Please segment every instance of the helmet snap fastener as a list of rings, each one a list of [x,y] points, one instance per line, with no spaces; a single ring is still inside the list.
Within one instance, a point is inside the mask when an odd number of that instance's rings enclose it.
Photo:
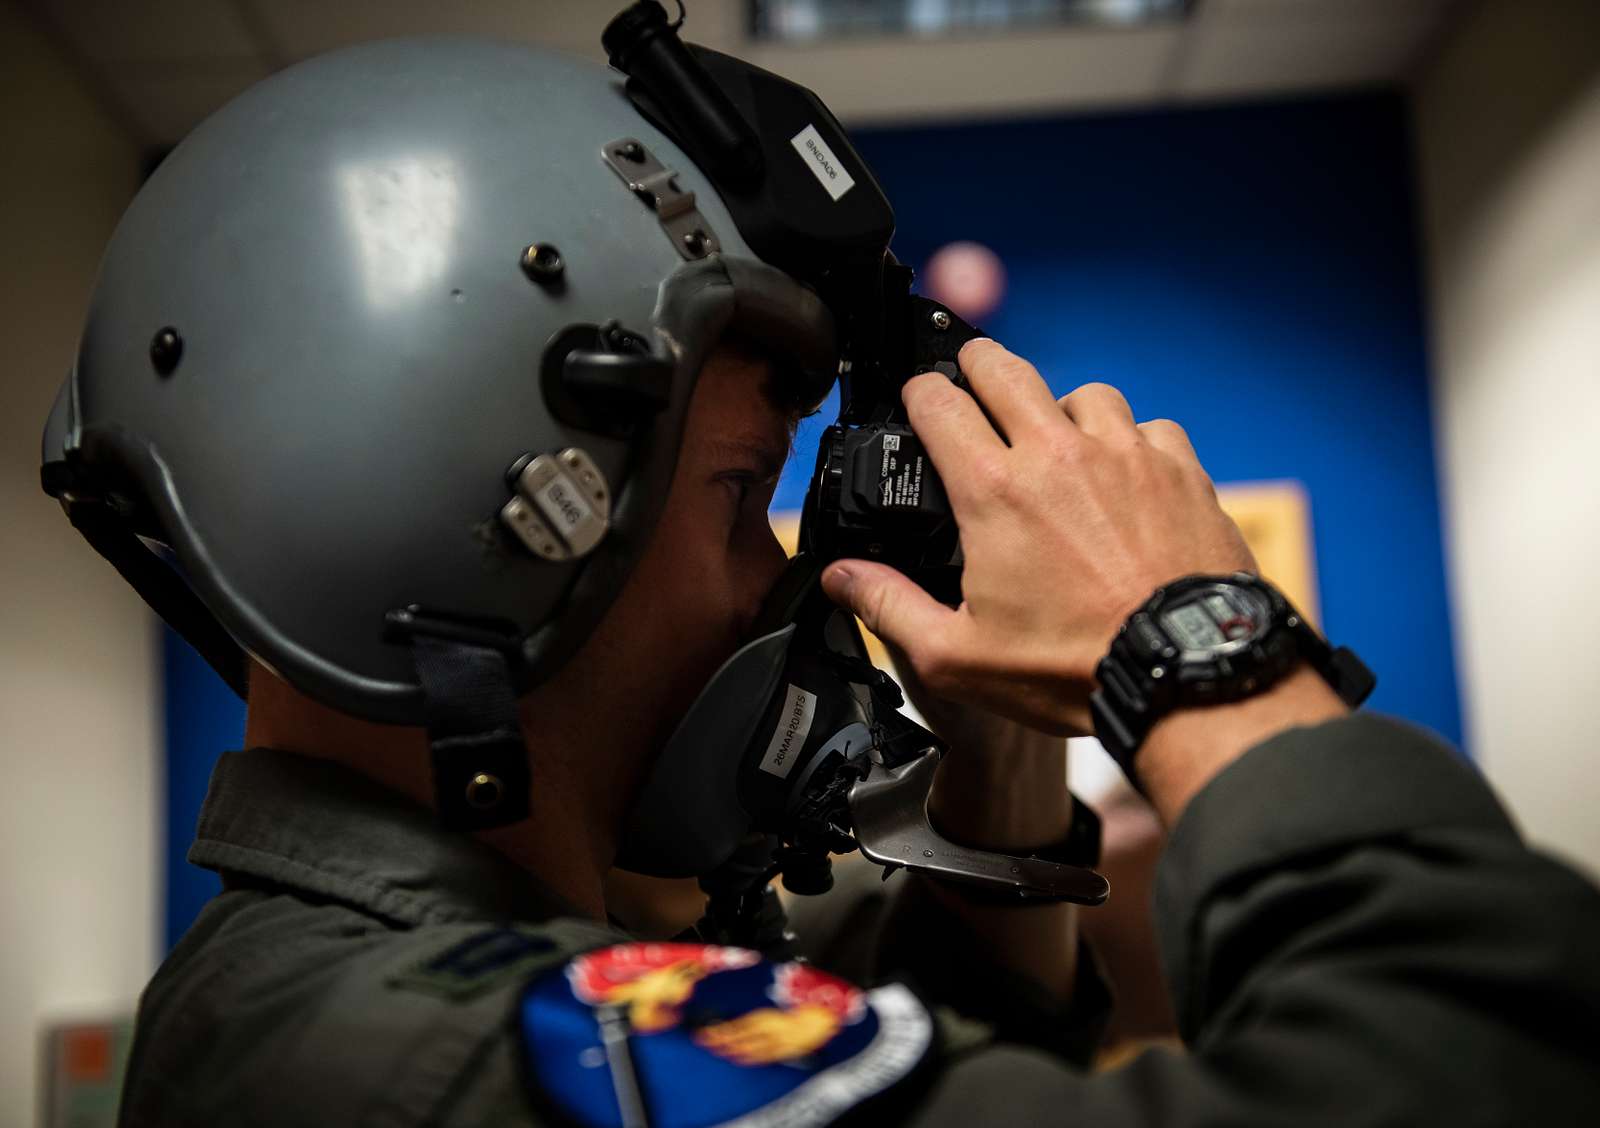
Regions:
[[[520,260],[523,271],[533,281],[547,286],[560,281],[563,277],[565,265],[563,257],[555,245],[534,243],[524,248]]]
[[[488,773],[481,772],[474,775],[468,783],[466,789],[466,800],[472,806],[481,810],[487,810],[498,806],[504,796],[504,787],[498,777]]]

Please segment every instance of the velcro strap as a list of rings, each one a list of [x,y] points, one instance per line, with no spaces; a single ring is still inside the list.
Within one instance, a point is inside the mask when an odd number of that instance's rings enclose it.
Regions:
[[[530,773],[526,746],[522,735],[510,673],[504,654],[496,648],[416,633],[411,640],[415,666],[424,697],[424,709],[432,756],[436,813],[442,828],[467,832],[506,825],[528,817]]]

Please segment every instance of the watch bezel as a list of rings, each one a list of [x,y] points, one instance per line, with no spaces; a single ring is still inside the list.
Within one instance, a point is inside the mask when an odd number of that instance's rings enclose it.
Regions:
[[[1254,585],[1238,583],[1230,578],[1199,583],[1177,590],[1163,589],[1160,603],[1146,608],[1152,623],[1173,645],[1178,652],[1171,662],[1180,665],[1192,662],[1211,662],[1225,658],[1230,659],[1250,651],[1262,642],[1276,629],[1275,618],[1276,609],[1267,594]],[[1241,593],[1245,599],[1257,605],[1253,629],[1249,635],[1204,648],[1186,648],[1165,623],[1165,618],[1180,608],[1198,601],[1211,592],[1222,593],[1231,591]]]
[[[1131,693],[1146,704],[1142,708],[1156,716],[1181,706],[1225,703],[1252,695],[1282,677],[1302,655],[1301,635],[1309,631],[1296,611],[1273,586],[1249,573],[1191,575],[1160,588],[1129,618],[1113,642],[1110,655],[1118,658],[1124,682],[1122,697]],[[1183,648],[1160,621],[1164,613],[1211,589],[1238,588],[1263,601],[1266,612],[1260,627],[1247,637],[1199,650]]]

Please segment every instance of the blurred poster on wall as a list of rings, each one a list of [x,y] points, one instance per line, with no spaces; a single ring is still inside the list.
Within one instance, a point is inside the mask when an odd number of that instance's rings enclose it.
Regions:
[[[1301,483],[1292,481],[1217,485],[1220,506],[1236,521],[1256,559],[1262,576],[1276,585],[1313,625],[1320,623],[1320,616],[1309,499]]]
[[[133,1017],[125,1015],[98,1021],[82,1021],[50,1025],[43,1030],[42,1128],[114,1128],[122,1082],[133,1035]]]

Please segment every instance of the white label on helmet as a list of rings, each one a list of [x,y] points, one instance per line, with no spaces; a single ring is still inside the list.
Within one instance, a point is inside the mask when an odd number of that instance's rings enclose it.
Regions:
[[[760,765],[761,770],[785,779],[793,766],[794,761],[804,745],[811,727],[816,705],[816,696],[790,683],[787,690],[779,720]]]
[[[547,519],[564,539],[569,539],[574,530],[593,518],[593,510],[580,491],[563,474],[557,474],[535,494],[534,500]]]
[[[809,125],[791,139],[791,143],[809,168],[836,202],[855,185],[853,178],[825,142],[814,125]]]

